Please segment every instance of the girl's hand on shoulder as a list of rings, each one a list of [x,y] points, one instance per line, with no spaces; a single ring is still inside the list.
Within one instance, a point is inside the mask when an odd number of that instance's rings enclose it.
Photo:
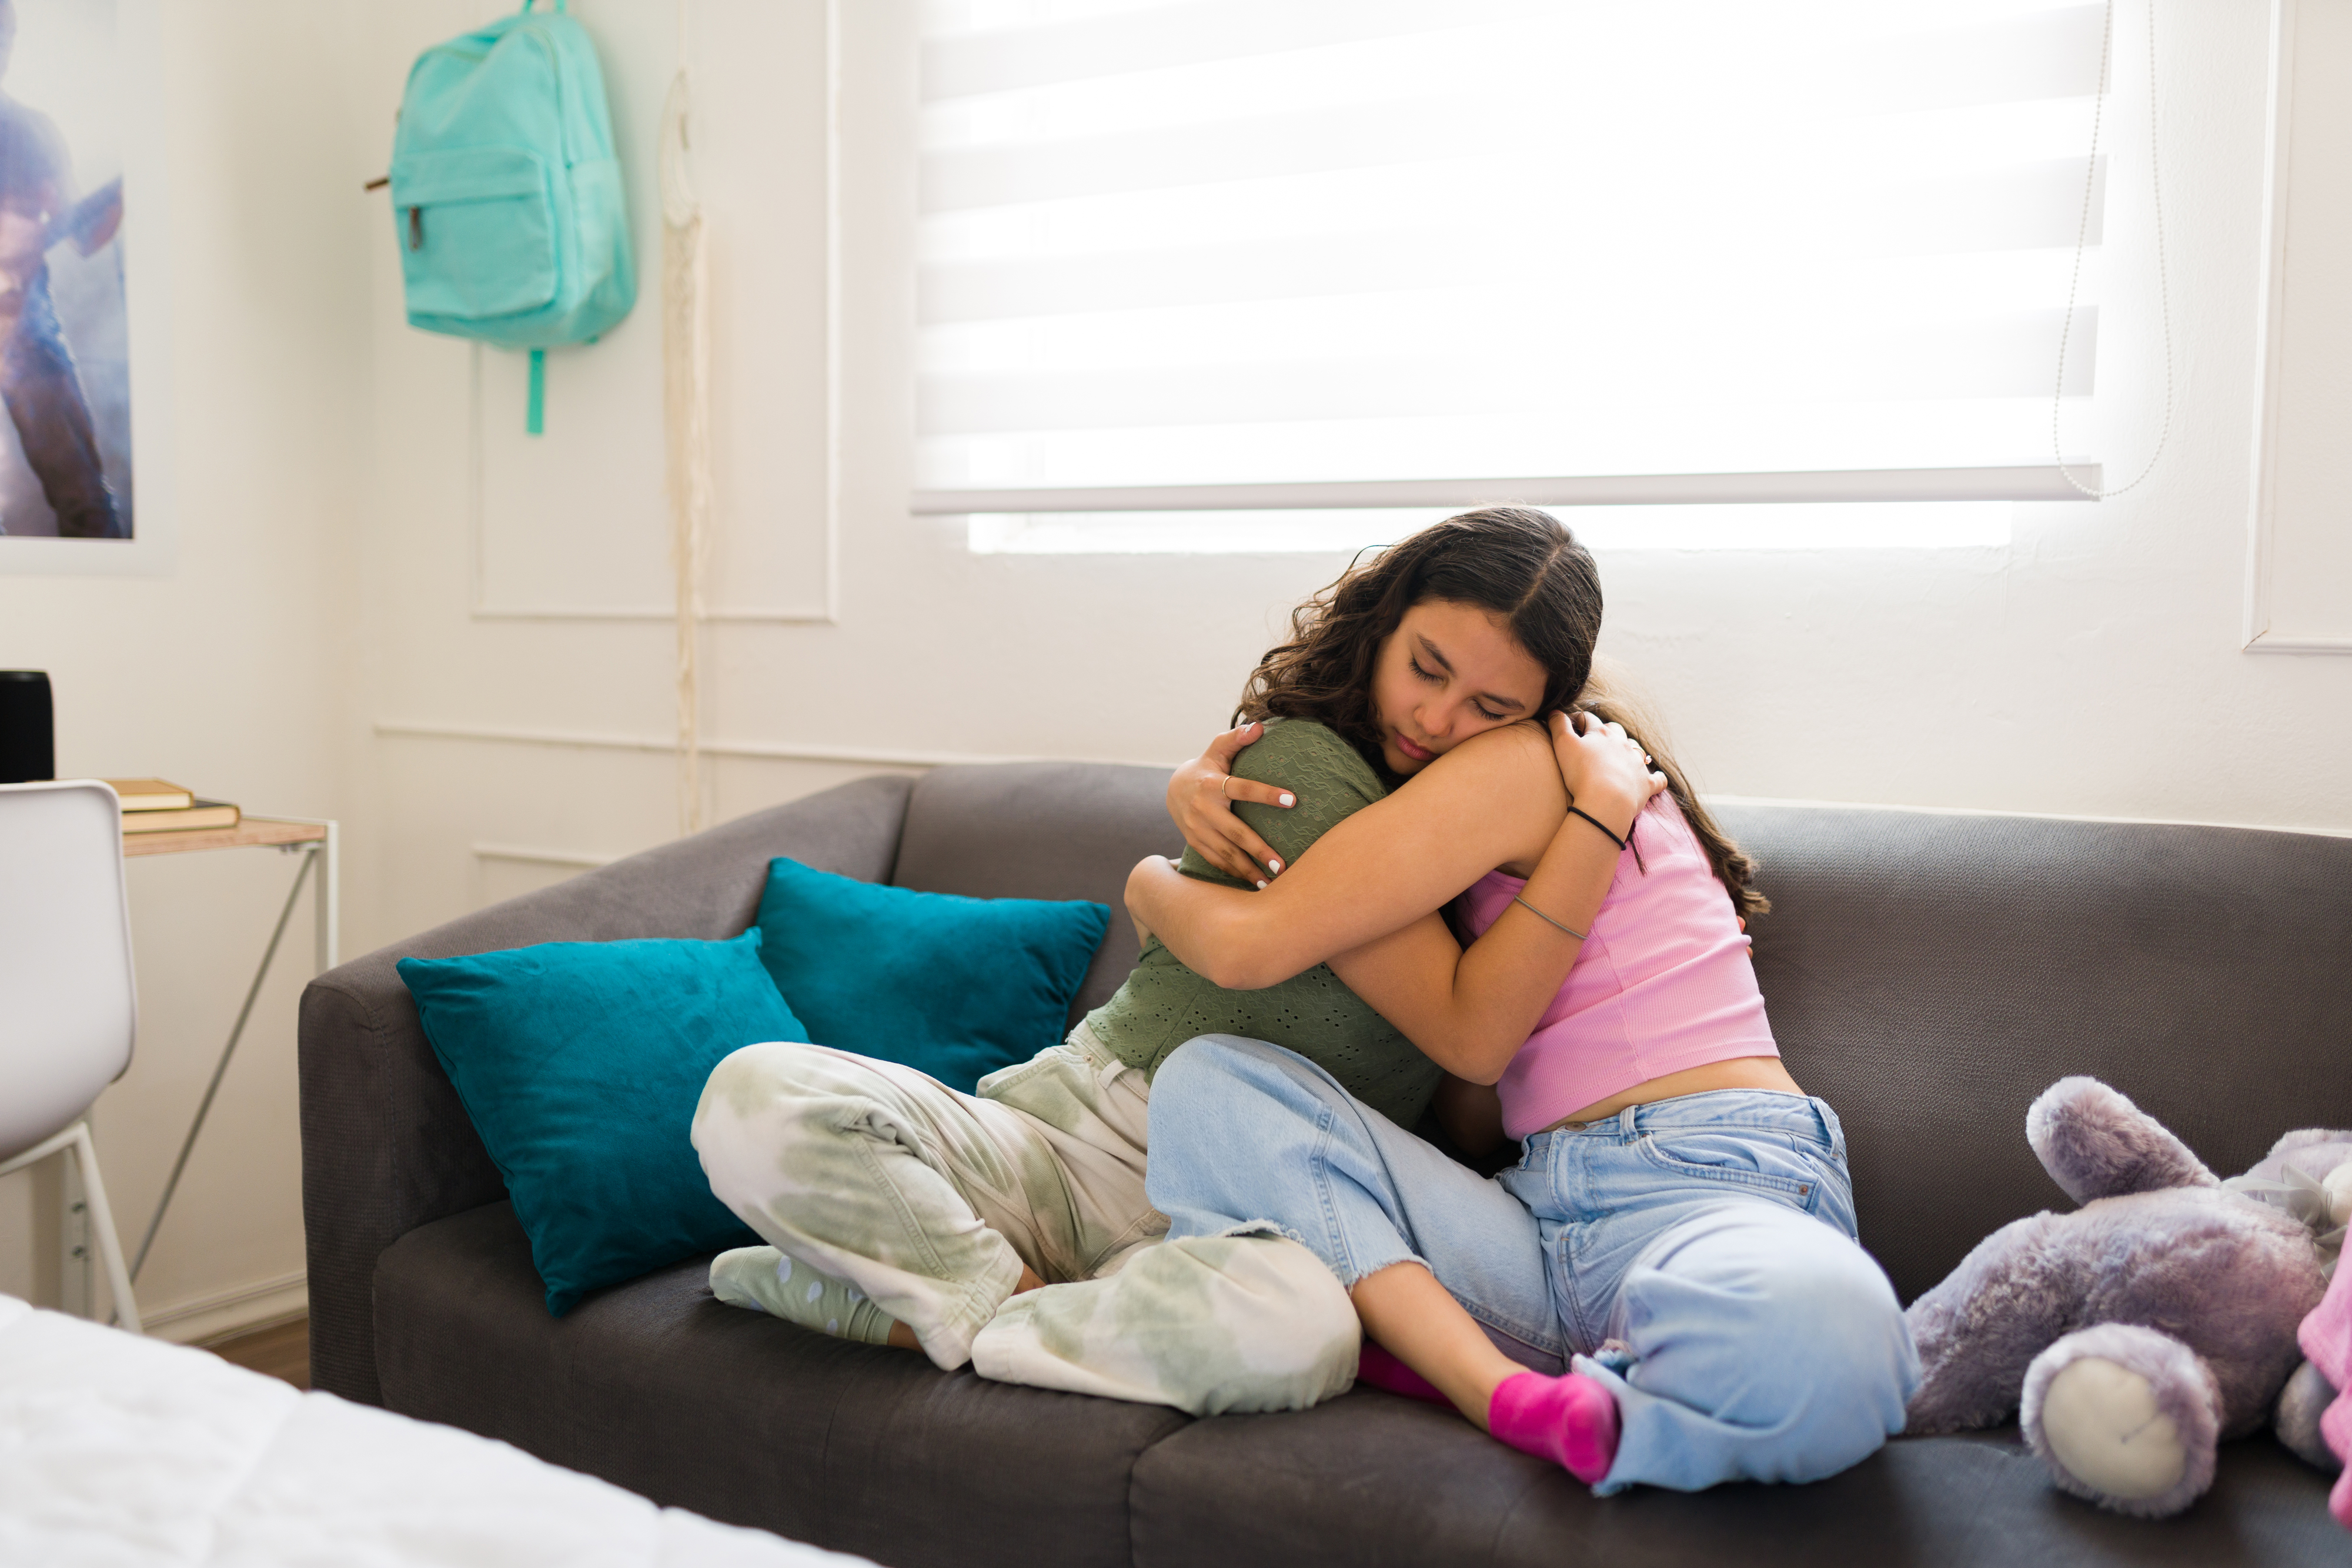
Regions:
[[[1188,845],[1220,871],[1261,888],[1283,865],[1271,849],[1232,810],[1233,802],[1245,800],[1286,809],[1296,804],[1296,795],[1278,787],[1233,776],[1232,767],[1242,749],[1264,735],[1264,723],[1255,720],[1216,737],[1202,756],[1179,767],[1171,776],[1166,797],[1168,811]]]
[[[1665,774],[1655,769],[1648,752],[1616,722],[1602,722],[1592,714],[1580,711],[1572,715],[1555,712],[1549,722],[1555,757],[1572,803],[1599,816],[1622,837],[1648,801],[1669,786]]]

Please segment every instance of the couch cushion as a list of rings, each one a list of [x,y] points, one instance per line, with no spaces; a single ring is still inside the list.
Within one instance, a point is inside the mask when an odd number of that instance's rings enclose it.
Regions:
[[[2293,1127],[2352,1127],[2352,1074],[2341,1071],[2352,1024],[2352,840],[2242,830],[1855,809],[1744,805],[1721,810],[1723,825],[1763,861],[1759,882],[1775,908],[1751,924],[1759,981],[1784,1059],[1799,1082],[1838,1109],[1848,1137],[1863,1237],[1907,1301],[1937,1281],[1986,1234],[2021,1215],[2074,1207],[2044,1174],[2024,1139],[2024,1112],[2040,1091],[2069,1072],[2099,1076],[2165,1123],[2221,1176],[2244,1171]]]
[[[718,1303],[707,1289],[708,1259],[680,1265],[586,1299],[562,1321],[546,1315],[524,1234],[503,1201],[411,1230],[382,1256],[373,1284],[378,1375],[388,1408],[483,1433],[672,1505],[908,1568],[1127,1563],[1129,1479],[1136,1456],[1188,1418],[1170,1410],[987,1382],[968,1372],[943,1375],[918,1354],[817,1336],[770,1317]]]
[[[1255,1563],[1404,1565],[1610,1563],[1614,1568],[1676,1568],[1697,1563],[1874,1563],[1995,1568],[2155,1563],[2208,1566],[2352,1563],[2352,1542],[2326,1514],[2326,1480],[2264,1437],[2226,1446],[2214,1490],[2181,1518],[2126,1521],[2057,1493],[2013,1433],[1898,1441],[1852,1472],[1806,1488],[1727,1486],[1696,1496],[1645,1490],[1600,1501],[1556,1469],[1501,1447],[1447,1413],[1366,1388],[1303,1413],[1191,1420],[1164,1409],[1039,1391],[939,1372],[918,1355],[824,1338],[711,1300],[698,1261],[590,1298],[561,1322],[541,1310],[525,1239],[505,1203],[425,1226],[386,1252],[375,1281],[380,1375],[390,1408],[478,1431],[670,1503],[905,1568]]]
[[[1298,1414],[1214,1417],[1167,1436],[1137,1463],[1132,1502],[1138,1568],[1174,1568],[1205,1563],[1271,1563],[1292,1568],[1455,1563],[1684,1568],[1697,1564],[1883,1565],[1886,1568],[2042,1568],[2161,1563],[2200,1568],[2352,1563],[2352,1542],[2326,1512],[2326,1480],[2265,1437],[2226,1446],[2214,1489],[2185,1515],[2161,1522],[2121,1519],[2057,1492],[2011,1429],[1994,1435],[1898,1440],[1852,1471],[1806,1487],[1728,1485],[1694,1495],[1643,1489],[1600,1500],[1558,1469],[1501,1447],[1449,1413],[1365,1388]]]
[[[1183,842],[1164,810],[1167,769],[1097,764],[1043,763],[940,768],[915,782],[890,881],[901,886],[973,896],[1093,900],[1108,904],[1113,917],[1069,1013],[1071,1024],[1108,998],[1136,963],[1139,945],[1123,901],[1126,879],[1134,863],[1147,854],[1178,854]]]

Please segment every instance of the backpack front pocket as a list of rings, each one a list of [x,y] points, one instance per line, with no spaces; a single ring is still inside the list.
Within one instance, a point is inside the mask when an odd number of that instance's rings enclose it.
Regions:
[[[410,316],[481,320],[526,313],[547,307],[557,295],[559,277],[552,205],[547,168],[540,155],[524,149],[488,147],[414,154],[395,160],[391,172],[391,192]]]

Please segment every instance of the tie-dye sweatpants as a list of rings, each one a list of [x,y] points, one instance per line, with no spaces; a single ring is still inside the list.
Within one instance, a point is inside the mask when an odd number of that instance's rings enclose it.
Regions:
[[[908,1326],[934,1364],[1007,1381],[1173,1406],[1195,1414],[1302,1408],[1346,1389],[1353,1376],[1360,1337],[1352,1306],[1328,1269],[1297,1243],[1260,1231],[1160,1242],[1168,1224],[1145,1196],[1149,1081],[1144,1073],[1118,1061],[1082,1025],[1061,1045],[982,1080],[967,1096],[911,1068],[814,1045],[776,1042],[742,1048],[714,1069],[696,1113],[692,1136],[715,1194],[772,1245],[721,1254],[711,1275],[719,1297],[847,1337],[880,1338],[891,1319]],[[1024,1264],[1048,1285],[1015,1296]]]

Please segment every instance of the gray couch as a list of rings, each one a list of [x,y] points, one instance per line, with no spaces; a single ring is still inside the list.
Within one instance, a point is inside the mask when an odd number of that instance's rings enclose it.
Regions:
[[[499,1437],[660,1500],[909,1568],[958,1564],[1786,1563],[2352,1563],[2352,1542],[2325,1513],[2326,1480],[2263,1436],[2229,1446],[2214,1490],[2185,1516],[2155,1524],[2116,1518],[2055,1493],[2013,1432],[1897,1441],[1853,1471],[1810,1488],[1729,1486],[1690,1496],[1640,1490],[1606,1502],[1446,1414],[1365,1388],[1305,1414],[1190,1419],[1175,1412],[940,1374],[918,1355],[829,1340],[713,1301],[697,1259],[608,1291],[552,1321],[499,1177],[425,1040],[393,962],[559,939],[730,936],[747,925],[775,853],[856,877],[963,894],[1102,899],[1116,912],[1077,1009],[1115,989],[1135,950],[1118,894],[1134,860],[1174,846],[1152,769],[1022,764],[865,780],[743,820],[445,925],[320,976],[302,998],[299,1060],[314,1379],[340,1395]],[[1848,809],[1736,808],[1727,826],[1761,856],[1775,912],[1755,924],[1757,962],[1778,1038],[1798,1080],[1838,1106],[1847,1129],[1864,1238],[1907,1301],[1940,1278],[1979,1238],[2011,1218],[2064,1203],[2024,1143],[2024,1107],[2054,1077],[2089,1071],[2131,1093],[2224,1175],[2248,1166],[2286,1128],[2352,1124],[2352,841],[2242,831]]]

